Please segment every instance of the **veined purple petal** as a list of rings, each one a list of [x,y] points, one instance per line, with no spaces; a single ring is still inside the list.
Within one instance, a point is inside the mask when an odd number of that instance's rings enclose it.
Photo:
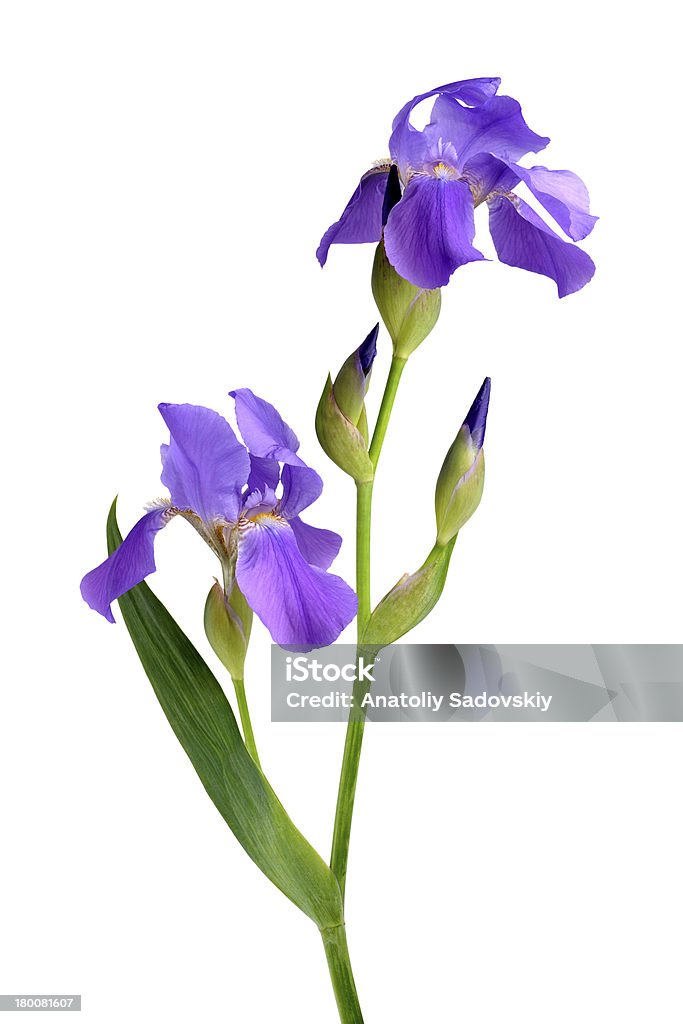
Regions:
[[[319,497],[323,489],[323,483],[316,471],[304,465],[296,466],[285,464],[282,474],[283,492],[279,507],[280,514],[287,519],[292,519],[309,506]]]
[[[331,644],[355,616],[357,609],[356,595],[342,579],[308,563],[301,552],[292,528],[281,519],[264,515],[243,531],[239,539],[236,575],[239,586],[251,607],[268,628],[274,641],[282,646],[304,648],[322,647]]]
[[[251,454],[259,457],[301,466],[306,465],[296,454],[299,447],[299,441],[293,430],[287,425],[273,405],[255,395],[249,388],[243,388],[230,392],[230,396],[234,398],[237,420],[240,432]]]
[[[473,446],[477,449],[481,449],[484,442],[486,423],[490,396],[491,378],[486,377],[466,417],[463,425],[468,426]]]
[[[162,403],[158,408],[171,433],[170,445],[162,445],[162,483],[170,490],[172,503],[180,509],[191,509],[206,523],[219,516],[233,522],[239,516],[240,495],[250,473],[249,455],[224,418],[212,410],[199,406]]]
[[[115,622],[111,609],[111,603],[155,571],[154,540],[158,531],[163,528],[173,515],[169,509],[159,508],[148,512],[138,521],[118,548],[102,563],[84,577],[81,583],[81,594],[88,605],[111,622]]]
[[[257,456],[250,453],[250,473],[247,482],[248,491],[259,490],[262,494],[267,489],[275,490],[280,480],[280,469],[278,461]]]
[[[470,158],[465,164],[462,172],[464,178],[470,185],[474,193],[475,206],[486,199],[493,191],[502,192],[511,191],[520,181],[519,175],[512,171],[508,163],[487,153],[480,153]]]
[[[551,170],[543,166],[528,168],[521,167],[513,163],[509,163],[509,167],[528,188],[568,236],[575,241],[582,240],[591,232],[598,218],[589,214],[589,193],[583,181],[573,172],[566,170]]]
[[[518,197],[509,198],[498,196],[489,202],[489,215],[491,234],[500,260],[504,263],[550,277],[556,282],[560,298],[577,291],[590,281],[595,271],[595,265],[589,256],[572,243],[564,241],[547,226],[531,207]]]
[[[331,244],[377,242],[381,239],[382,225],[382,211],[389,170],[388,166],[383,165],[371,169],[363,175],[356,190],[344,210],[339,220],[330,226],[321,239],[316,255],[321,266],[325,265]]]
[[[456,82],[444,85],[414,97],[403,106],[394,119],[389,147],[392,158],[398,165],[404,175],[409,167],[420,168],[422,161],[421,156],[426,150],[426,142],[422,132],[410,125],[410,114],[420,103],[433,96],[447,95],[473,107],[478,106],[495,96],[500,83],[500,78],[480,78]]]
[[[462,170],[468,159],[479,153],[488,153],[515,161],[529,152],[537,152],[546,147],[550,140],[535,133],[527,125],[522,115],[520,104],[509,96],[497,96],[480,107],[465,108],[447,95],[441,95],[435,102],[429,129],[430,134],[452,144],[457,152],[457,166]]]
[[[336,557],[341,547],[342,539],[339,535],[331,531],[314,527],[303,522],[298,516],[288,522],[294,533],[299,550],[307,563],[318,567],[324,570],[328,569]]]
[[[475,232],[472,195],[467,182],[424,175],[413,178],[406,189],[403,198],[391,212],[385,231],[385,246],[388,259],[400,275],[416,286],[432,289],[445,285],[456,268],[470,261],[484,259],[483,255],[471,245]]]

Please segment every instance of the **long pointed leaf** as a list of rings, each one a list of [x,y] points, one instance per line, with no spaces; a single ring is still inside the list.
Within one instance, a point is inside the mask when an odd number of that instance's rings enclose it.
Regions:
[[[324,861],[293,824],[270,785],[246,749],[229,702],[214,675],[185,634],[145,583],[141,583],[119,599],[121,613],[146,673],[169,722],[210,797],[244,849],[268,878],[322,929],[339,925],[343,919],[340,893],[336,879]],[[110,554],[122,543],[113,502],[107,525],[107,540]]]

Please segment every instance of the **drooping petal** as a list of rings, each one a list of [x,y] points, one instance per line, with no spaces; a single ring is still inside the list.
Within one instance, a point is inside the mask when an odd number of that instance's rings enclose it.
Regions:
[[[356,595],[342,579],[308,563],[300,551],[294,531],[284,520],[271,516],[262,516],[242,531],[239,539],[236,576],[240,588],[250,606],[268,628],[274,641],[282,646],[311,649],[331,644],[355,616],[357,609]]]
[[[566,170],[551,170],[543,166],[528,168],[521,167],[513,163],[509,163],[509,167],[528,188],[568,236],[575,241],[582,240],[591,232],[598,218],[589,214],[589,193],[583,181],[573,172]]]
[[[328,530],[314,527],[303,522],[298,516],[288,522],[294,533],[299,550],[307,562],[324,570],[328,569],[336,557],[341,547],[342,539],[338,534]]]
[[[390,213],[385,232],[385,246],[388,259],[401,276],[416,286],[432,289],[445,285],[456,268],[470,261],[484,259],[483,255],[471,245],[475,232],[472,194],[467,182],[421,175],[411,180],[401,200]]]
[[[248,452],[237,439],[231,427],[220,414],[204,407],[184,404],[180,405],[162,403],[158,408],[171,433],[170,444],[162,446],[162,483],[170,490],[172,503],[180,509],[191,509],[206,523],[219,516],[231,521],[237,520],[240,504],[240,494],[249,477],[250,465]]]
[[[419,104],[433,96],[446,95],[474,107],[478,106],[495,96],[500,83],[500,78],[478,78],[447,84],[414,97],[403,106],[394,119],[389,147],[392,158],[398,165],[404,177],[408,167],[420,168],[421,156],[427,149],[427,140],[423,137],[423,133],[411,125],[410,120],[411,113]]]
[[[331,244],[340,244],[378,242],[381,236],[382,226],[382,211],[389,170],[388,163],[371,169],[363,175],[356,190],[344,210],[339,220],[331,225],[324,234],[315,255],[321,266],[325,265]]]
[[[88,605],[111,622],[115,622],[111,609],[111,603],[155,571],[154,546],[155,536],[167,523],[174,513],[167,508],[157,508],[146,513],[135,525],[119,547],[102,563],[84,577],[81,583],[81,594]]]
[[[535,133],[527,125],[522,115],[520,104],[509,96],[497,96],[480,107],[466,108],[446,94],[442,95],[435,102],[428,134],[452,144],[457,152],[457,166],[462,169],[469,158],[479,153],[488,153],[515,161],[530,152],[537,152],[547,146],[550,140]]]
[[[518,197],[497,196],[489,202],[489,217],[491,233],[500,261],[504,263],[550,277],[557,283],[559,297],[563,297],[580,289],[591,280],[595,270],[595,265],[589,256],[572,243],[564,241],[547,226],[531,207]]]
[[[279,508],[280,514],[288,520],[295,518],[298,514],[317,500],[323,489],[323,483],[316,471],[304,465],[296,466],[285,464],[282,473],[283,492]]]
[[[262,493],[267,489],[275,490],[280,480],[280,469],[278,461],[257,456],[250,453],[250,473],[247,482],[248,491],[260,490]]]
[[[237,420],[240,432],[251,454],[263,459],[268,459],[288,463],[292,465],[306,466],[296,454],[299,447],[299,441],[295,433],[285,422],[273,405],[255,395],[249,388],[243,388],[230,392],[230,396],[234,398]]]

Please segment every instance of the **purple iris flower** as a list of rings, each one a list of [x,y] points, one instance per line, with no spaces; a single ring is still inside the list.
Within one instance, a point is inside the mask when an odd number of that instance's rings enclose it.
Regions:
[[[240,443],[227,421],[218,413],[200,406],[163,404],[158,408],[170,432],[170,444],[161,446],[162,480],[171,497],[151,504],[114,554],[83,578],[80,591],[88,605],[113,622],[110,603],[155,571],[154,542],[157,533],[177,514],[191,523],[222,562],[226,592],[236,582],[249,604],[269,630],[275,643],[296,648],[330,645],[357,614],[356,594],[341,578],[326,571],[340,550],[341,538],[335,533],[303,523],[299,515],[321,495],[321,477],[298,457],[299,440],[274,407],[245,388],[233,392],[239,429],[247,447]]]
[[[384,240],[387,257],[398,273],[416,286],[428,289],[444,286],[459,266],[485,257],[474,246],[474,208],[484,202],[488,204],[490,230],[499,259],[506,264],[548,276],[556,282],[560,298],[580,289],[592,278],[595,268],[590,256],[555,232],[513,189],[522,182],[562,230],[574,242],[588,236],[598,218],[589,214],[589,194],[580,178],[568,170],[550,170],[543,166],[523,167],[516,161],[545,148],[550,140],[533,132],[525,122],[518,101],[498,94],[499,78],[483,78],[452,83],[412,98],[395,117],[389,147],[391,158],[367,171],[339,220],[324,234],[316,255],[322,267],[332,244],[380,241],[385,218]],[[423,130],[415,129],[409,119],[417,104],[434,97],[430,121]],[[402,192],[385,203],[385,193],[392,165],[398,168]]]

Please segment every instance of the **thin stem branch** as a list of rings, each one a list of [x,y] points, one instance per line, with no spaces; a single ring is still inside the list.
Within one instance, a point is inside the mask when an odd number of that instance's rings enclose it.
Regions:
[[[233,677],[232,679],[235,691],[245,744],[252,758],[258,767],[261,767],[257,749],[245,691],[244,680]]]

